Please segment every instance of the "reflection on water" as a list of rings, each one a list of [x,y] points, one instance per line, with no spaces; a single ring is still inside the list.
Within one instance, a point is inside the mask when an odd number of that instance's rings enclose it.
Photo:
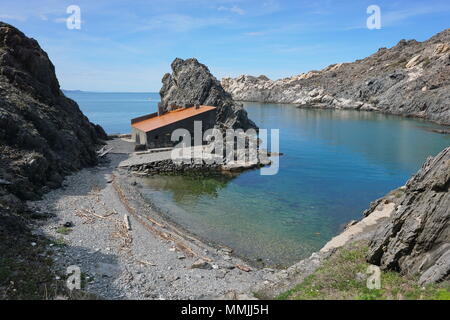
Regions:
[[[207,196],[213,198],[217,198],[221,189],[225,188],[228,182],[234,178],[229,175],[218,174],[204,175],[199,175],[189,174],[191,175],[177,176],[155,176],[151,178],[151,186],[154,190],[163,191],[170,191],[174,200],[178,203],[185,203],[188,199],[191,200],[197,201],[200,196]]]
[[[248,102],[245,106],[251,118],[262,128],[280,128],[280,151],[285,154],[280,159],[280,172],[274,176],[260,176],[258,170],[246,172],[234,178],[219,176],[188,176],[152,177],[145,180],[144,195],[174,220],[205,239],[233,247],[236,253],[253,260],[262,259],[265,263],[288,265],[307,256],[321,247],[351,219],[359,219],[371,201],[404,184],[429,155],[434,155],[450,144],[449,136],[431,132],[420,127],[433,128],[437,126],[423,122],[375,113],[352,111],[300,109],[290,105],[256,104]]]

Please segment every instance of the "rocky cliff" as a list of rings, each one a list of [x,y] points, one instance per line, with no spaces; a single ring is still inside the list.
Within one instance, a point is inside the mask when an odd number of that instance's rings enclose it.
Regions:
[[[397,45],[391,48],[381,48],[374,54],[364,59],[351,63],[343,63],[332,65],[320,71],[313,71],[289,78],[273,81],[264,76],[255,77],[246,75],[241,76],[235,79],[225,77],[222,81],[222,85],[226,91],[230,93],[235,100],[242,101],[247,101],[281,103],[291,103],[309,107],[368,110],[422,118],[442,124],[450,125],[450,29],[448,29],[423,42],[401,40]]]
[[[65,96],[62,92],[55,74],[55,69],[47,55],[40,47],[36,40],[27,37],[13,26],[0,22],[0,207],[6,208],[17,207],[13,203],[19,204],[21,200],[34,199],[50,188],[58,187],[66,174],[83,167],[96,164],[97,160],[96,150],[102,139],[106,139],[106,135],[102,128],[93,124],[84,116],[75,102]]]
[[[450,195],[449,191],[450,181],[450,147],[443,150],[440,154],[433,158],[429,158],[418,173],[411,178],[407,183],[395,212],[386,224],[380,225],[371,240],[368,261],[385,269],[395,270],[410,275],[420,275],[420,283],[427,283],[435,282],[450,278]],[[376,206],[372,206],[365,215],[370,215]]]
[[[198,104],[215,106],[218,108],[217,113],[217,124],[226,128],[241,128],[245,130],[257,127],[248,117],[247,113],[243,108],[241,104],[234,102],[230,94],[225,91],[218,80],[212,75],[207,67],[194,59],[183,60],[178,58],[171,63],[172,74],[165,74],[162,80],[163,85],[160,91],[162,105],[166,111],[176,107],[184,106],[188,104]]]

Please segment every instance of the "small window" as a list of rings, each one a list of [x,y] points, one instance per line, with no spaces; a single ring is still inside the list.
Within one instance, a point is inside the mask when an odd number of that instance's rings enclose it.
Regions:
[[[159,136],[157,135],[155,135],[154,139],[155,137],[155,140],[157,140]]]

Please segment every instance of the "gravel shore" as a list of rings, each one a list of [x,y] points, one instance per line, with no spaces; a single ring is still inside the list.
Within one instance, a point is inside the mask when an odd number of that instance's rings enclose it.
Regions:
[[[80,266],[85,291],[104,299],[194,299],[251,298],[247,295],[252,287],[273,277],[274,270],[250,268],[245,262],[233,256],[231,248],[210,246],[165,220],[140,197],[138,180],[126,170],[116,166],[130,156],[121,141],[121,147],[115,148],[117,153],[110,153],[99,166],[82,170],[64,179],[63,187],[46,194],[42,200],[29,203],[37,211],[49,213],[53,217],[39,224],[36,231],[51,237],[54,241],[48,248],[52,253],[57,271],[64,275],[68,266],[75,265]],[[128,230],[125,215],[129,219],[131,230]]]

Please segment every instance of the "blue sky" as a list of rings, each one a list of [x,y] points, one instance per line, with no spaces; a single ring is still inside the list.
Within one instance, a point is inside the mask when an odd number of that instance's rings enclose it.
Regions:
[[[415,1],[375,0],[367,1],[321,0],[317,1],[289,0],[137,0],[130,1],[110,0],[85,1],[45,0],[2,0],[0,7],[0,20],[10,23],[38,41],[53,61],[62,88],[92,91],[126,91],[133,92],[160,91],[162,75],[170,70],[170,63],[176,57],[186,58],[195,57],[207,65],[217,78],[247,74],[257,75],[264,74],[273,79],[286,77],[315,69],[321,69],[333,63],[353,61],[371,54],[381,47],[392,47],[402,38],[422,41],[450,26],[450,2],[446,0]],[[381,30],[370,30],[366,28],[367,7],[374,4],[381,8]],[[68,5],[78,5],[81,10],[81,30],[69,30],[66,26],[67,10]]]

